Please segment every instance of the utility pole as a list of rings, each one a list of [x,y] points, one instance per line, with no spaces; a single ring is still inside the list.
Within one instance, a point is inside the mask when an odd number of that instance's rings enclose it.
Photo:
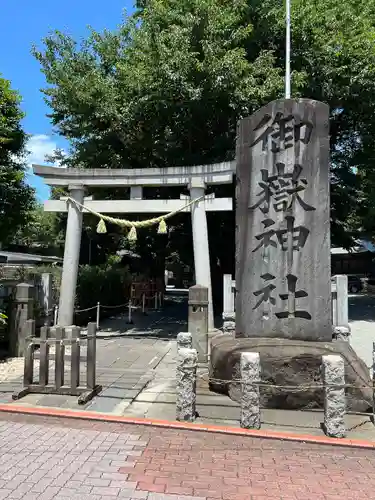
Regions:
[[[291,0],[286,0],[286,32],[285,63],[285,99],[291,99],[291,77],[290,62],[291,40],[291,22],[290,18],[291,4]]]

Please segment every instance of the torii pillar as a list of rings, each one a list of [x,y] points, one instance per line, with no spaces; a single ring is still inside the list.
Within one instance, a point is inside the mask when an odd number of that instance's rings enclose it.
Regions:
[[[63,267],[60,291],[60,295],[58,321],[58,325],[63,327],[72,326],[74,321],[74,310],[78,270],[80,251],[83,213],[81,208],[71,201],[68,201],[68,213],[65,242],[64,253]],[[84,198],[84,187],[81,185],[69,185],[69,196],[81,204],[83,204]]]
[[[214,323],[211,280],[209,246],[207,221],[204,198],[191,205],[192,227],[195,275],[195,281],[197,285],[200,285],[208,288],[208,330],[211,331],[214,329]],[[206,187],[204,182],[198,179],[192,179],[190,186],[190,199],[194,200],[204,196]]]

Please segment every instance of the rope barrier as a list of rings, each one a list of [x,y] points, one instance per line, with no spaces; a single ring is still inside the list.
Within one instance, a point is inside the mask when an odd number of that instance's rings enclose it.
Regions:
[[[314,384],[290,385],[269,384],[264,382],[254,382],[251,384],[263,388],[273,388],[289,390],[296,390],[300,391],[321,389],[327,386],[323,384]],[[372,384],[361,385],[343,384],[341,385],[330,385],[330,387],[345,388],[356,388],[358,389],[373,388]],[[224,380],[212,378],[208,378],[208,382],[225,382]],[[233,382],[237,382],[237,383],[242,381],[242,379],[234,379],[230,381],[225,381],[227,383]]]
[[[106,308],[108,309],[115,308],[124,307],[129,305],[128,301],[127,303],[114,306],[109,306],[108,304],[108,306],[100,304],[101,309],[102,308]]]
[[[78,314],[76,313],[86,312],[97,308],[97,305],[84,309],[78,310],[74,310],[74,313]]]
[[[127,302],[123,304],[115,305],[103,305],[97,302],[96,306],[74,311],[75,314],[86,312],[96,309],[96,325],[98,330],[100,327],[100,308],[107,309],[117,309],[125,307],[129,308],[128,309],[128,315],[127,324],[133,324],[132,317],[132,309],[141,309],[143,314],[146,314],[145,309],[146,297],[143,293],[141,299],[137,305],[136,301],[131,299]],[[159,300],[159,305],[161,305],[161,292],[156,292],[154,296],[147,297],[147,299],[155,299],[155,311],[158,307],[158,298]],[[54,311],[54,325],[56,325],[58,316],[58,306],[55,306]]]
[[[144,293],[142,293],[141,297],[138,297],[138,300],[134,298],[130,298],[128,302],[122,304],[114,305],[104,305],[99,302],[94,306],[89,307],[81,309],[74,310],[74,314],[80,314],[86,312],[92,311],[96,309],[96,323],[98,330],[100,323],[100,308],[107,309],[112,309],[114,310],[126,307],[128,308],[128,323],[133,323],[131,318],[133,309],[141,309],[143,314],[147,314],[146,311],[146,302],[155,299],[155,311],[162,303],[162,292],[156,292],[155,295],[151,295],[149,296]],[[49,316],[53,314],[52,322],[53,326],[57,326],[58,322],[59,306],[60,305],[56,304],[51,308],[46,311],[46,315]]]
[[[260,387],[270,387],[284,389],[290,389],[299,388],[302,390],[312,389],[316,389],[324,387],[323,385],[319,384],[313,384],[291,385],[284,385],[272,384],[265,382],[259,381],[254,383],[254,385],[258,385]],[[242,379],[238,378],[226,379],[221,379],[213,377],[207,376],[209,372],[197,374],[197,378],[201,378],[210,382],[227,383],[241,383]],[[337,387],[351,388],[355,388],[362,389],[369,388],[373,389],[374,386],[365,382],[362,377],[362,383],[365,385],[360,385],[344,384]]]
[[[285,385],[273,384],[259,381],[257,382],[252,382],[252,385],[257,386],[261,388],[273,388],[291,390],[297,389],[295,390],[303,391],[309,389],[322,389],[326,387],[346,388],[361,389],[374,389],[372,384],[359,385],[347,384],[313,384],[291,385]],[[207,382],[233,383],[239,383],[244,379],[219,379],[211,377],[205,377],[201,374],[197,374],[197,379],[201,379]],[[171,377],[158,377],[156,373],[153,380],[157,380],[159,382],[166,382],[170,381],[175,382],[175,378]],[[248,384],[247,380],[244,382]]]
[[[202,195],[201,197],[197,198],[182,206],[177,210],[158,217],[142,221],[131,221],[129,220],[111,217],[95,211],[81,204],[69,196],[67,200],[72,202],[77,206],[84,210],[86,210],[100,219],[97,228],[97,233],[102,234],[107,232],[105,221],[123,227],[131,228],[128,234],[128,241],[135,241],[137,238],[137,228],[142,228],[154,225],[159,224],[158,230],[158,234],[167,234],[167,226],[164,220],[168,219],[205,198],[206,195]]]
[[[99,304],[100,306],[100,308],[110,309],[112,308],[127,307],[129,306],[129,302],[126,302],[126,303],[113,306],[114,305],[102,305],[101,303],[86,309],[77,310],[73,311],[76,313],[83,312],[90,310],[92,310],[98,307]],[[134,304],[131,306],[134,308],[141,307]],[[150,297],[147,298],[149,299],[154,298],[155,300],[156,293],[154,296]]]

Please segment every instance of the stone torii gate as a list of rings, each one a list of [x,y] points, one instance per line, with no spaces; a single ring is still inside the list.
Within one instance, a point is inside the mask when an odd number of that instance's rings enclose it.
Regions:
[[[104,214],[147,213],[161,214],[175,211],[194,200],[199,200],[182,211],[191,212],[195,274],[195,283],[209,288],[209,330],[214,328],[208,235],[206,211],[232,211],[232,198],[216,198],[212,195],[204,196],[207,185],[232,183],[236,162],[224,162],[218,164],[195,166],[141,169],[88,169],[64,168],[33,165],[34,174],[42,177],[47,185],[64,187],[68,189],[70,198],[87,208]],[[65,198],[45,201],[44,210],[55,212],[68,212],[60,296],[58,324],[65,327],[73,326],[74,305],[81,240],[83,209]],[[143,187],[156,187],[159,186],[183,186],[189,189],[190,197],[181,195],[179,199],[164,200],[160,199],[143,199]],[[118,187],[130,188],[130,199],[118,200],[94,200],[90,197],[85,199],[85,190],[91,187]]]

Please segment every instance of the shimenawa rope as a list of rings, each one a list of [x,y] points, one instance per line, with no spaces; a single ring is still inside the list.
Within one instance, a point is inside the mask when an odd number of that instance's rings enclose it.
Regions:
[[[108,232],[104,221],[124,227],[129,227],[128,240],[134,242],[137,238],[137,228],[142,228],[151,226],[159,223],[158,234],[167,234],[167,226],[165,220],[179,213],[195,203],[205,198],[205,195],[202,196],[191,201],[177,210],[158,217],[142,221],[132,221],[124,219],[114,218],[100,213],[88,208],[88,207],[81,204],[69,196],[67,199],[75,204],[79,207],[91,213],[100,219],[97,228],[97,233],[103,234]]]

